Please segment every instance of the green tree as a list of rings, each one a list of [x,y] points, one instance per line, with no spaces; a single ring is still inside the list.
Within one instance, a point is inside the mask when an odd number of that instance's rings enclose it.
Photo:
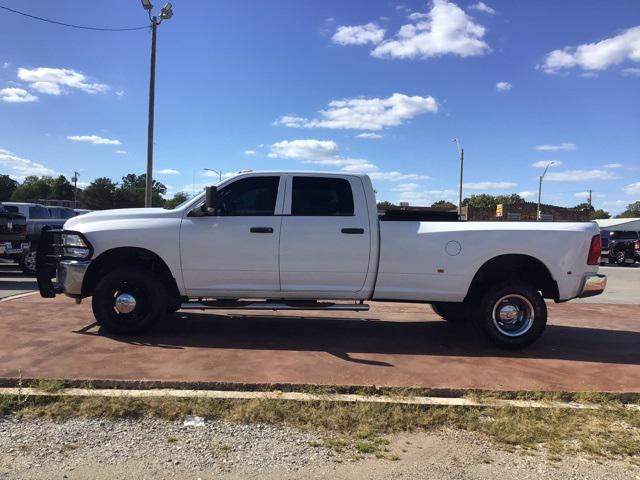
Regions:
[[[122,182],[115,193],[115,208],[143,207],[145,202],[145,196],[146,174],[138,175],[132,173],[122,177]],[[166,186],[157,181],[153,180],[152,185],[152,204],[156,207],[162,207],[165,199],[161,196],[166,193]]]
[[[640,217],[640,201],[636,201],[628,205],[625,211],[618,215],[616,218],[631,218]]]
[[[188,199],[189,197],[190,196],[183,192],[178,192],[170,199],[165,201],[164,206],[164,208],[168,209],[172,209],[174,208]]]
[[[473,207],[482,208],[495,208],[499,204],[516,204],[525,203],[525,200],[516,193],[514,193],[507,195],[498,195],[496,196],[488,194],[474,194],[463,200],[463,206],[469,205]]]
[[[79,202],[82,207],[93,210],[100,210],[114,208],[115,204],[115,193],[118,185],[110,179],[105,177],[101,177],[96,179],[92,182],[84,189],[79,194]]]
[[[12,194],[11,199],[17,201],[26,201],[38,199],[72,200],[74,196],[74,186],[68,181],[64,175],[59,175],[58,177],[42,176],[44,177],[31,176],[27,177],[22,184],[17,187]]]
[[[440,200],[435,202],[430,206],[433,208],[437,208],[450,210],[458,208],[454,204],[448,201],[444,200]]]
[[[11,197],[13,193],[18,187],[18,182],[13,179],[7,175],[0,175],[0,201],[8,201]]]
[[[380,210],[384,210],[391,207],[395,206],[394,204],[388,201],[381,201],[377,203],[377,209]]]
[[[606,219],[611,218],[611,216],[609,212],[605,211],[602,209],[596,209],[598,210],[593,210],[590,217],[592,220],[599,219]]]

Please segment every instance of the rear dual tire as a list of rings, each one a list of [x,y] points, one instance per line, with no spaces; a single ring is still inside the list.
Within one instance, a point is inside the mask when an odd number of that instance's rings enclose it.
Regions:
[[[473,322],[479,329],[491,342],[500,347],[514,349],[526,347],[534,342],[542,335],[547,323],[547,308],[543,297],[536,289],[527,284],[515,281],[517,282],[506,282],[486,289],[476,302],[472,314]]]

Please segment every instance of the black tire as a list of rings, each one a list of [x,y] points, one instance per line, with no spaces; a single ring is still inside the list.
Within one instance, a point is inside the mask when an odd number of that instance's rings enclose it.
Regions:
[[[624,265],[626,262],[626,255],[624,251],[622,250],[618,252],[617,252],[615,257],[615,261],[617,265]]]
[[[94,315],[99,325],[111,333],[123,335],[130,334],[139,334],[150,330],[160,319],[166,315],[168,297],[165,286],[158,280],[145,272],[129,269],[119,269],[105,275],[99,282],[95,290],[92,300],[92,307]],[[136,300],[131,312],[121,312],[116,309],[116,299],[123,300],[122,294],[130,294]]]
[[[20,257],[18,262],[19,266],[24,274],[32,276],[36,276],[36,256],[37,252],[34,248],[25,253]]]
[[[465,321],[469,318],[469,309],[467,303],[459,302],[461,303],[449,302],[438,302],[430,304],[435,313],[445,320],[454,323],[461,323]]]
[[[544,299],[536,289],[522,282],[515,281],[503,283],[487,289],[479,296],[477,304],[473,312],[473,320],[476,325],[490,341],[500,347],[513,349],[522,348],[533,343],[543,334],[547,321],[547,309]],[[510,315],[516,315],[513,319],[505,318]],[[500,316],[501,310],[504,317]]]
[[[167,312],[172,313],[174,313],[181,309],[182,303],[182,299],[170,298],[167,303]]]

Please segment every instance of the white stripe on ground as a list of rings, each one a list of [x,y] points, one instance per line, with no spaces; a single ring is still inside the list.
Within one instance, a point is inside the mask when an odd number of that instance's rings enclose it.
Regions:
[[[571,402],[498,399],[475,400],[471,398],[453,398],[418,396],[399,396],[344,394],[317,394],[298,392],[264,391],[231,391],[209,390],[153,389],[142,390],[132,389],[94,389],[68,388],[53,392],[46,392],[32,388],[0,388],[0,395],[9,395],[18,396],[91,397],[168,398],[199,398],[244,400],[259,399],[296,401],[304,402],[321,401],[353,403],[355,402],[439,406],[484,407],[544,408],[567,409],[596,409],[607,408],[602,405]],[[640,409],[640,405],[627,405],[628,408]]]

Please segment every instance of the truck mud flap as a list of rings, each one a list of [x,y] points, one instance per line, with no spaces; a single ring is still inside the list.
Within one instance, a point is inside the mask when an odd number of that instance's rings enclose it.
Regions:
[[[36,275],[38,288],[42,297],[47,298],[54,298],[58,292],[52,280],[56,276],[56,272],[59,260],[61,256],[61,234],[62,230],[48,230],[42,231],[38,245],[36,260]]]

